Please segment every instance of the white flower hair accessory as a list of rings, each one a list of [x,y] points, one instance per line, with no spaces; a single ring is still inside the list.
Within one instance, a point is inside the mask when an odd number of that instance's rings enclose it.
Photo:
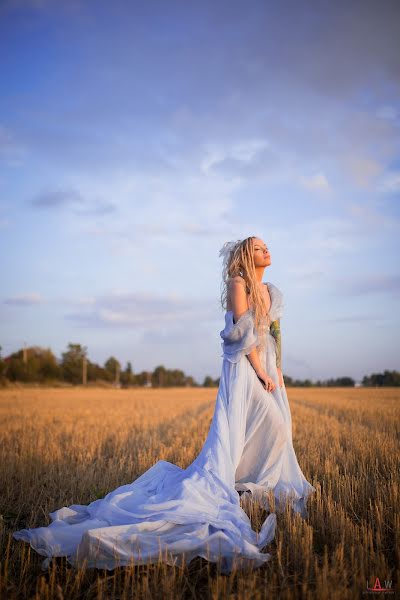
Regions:
[[[225,268],[227,264],[230,257],[243,240],[238,239],[240,240],[233,241],[235,240],[225,242],[219,252],[219,256],[223,256],[223,265]]]

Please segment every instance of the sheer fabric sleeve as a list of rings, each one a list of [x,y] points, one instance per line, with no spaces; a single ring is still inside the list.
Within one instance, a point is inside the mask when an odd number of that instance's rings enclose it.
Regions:
[[[285,303],[283,294],[279,288],[275,285],[270,282],[268,285],[271,293],[271,297],[272,303],[270,313],[271,322],[281,318],[283,316]]]
[[[233,311],[228,311],[225,315],[225,325],[224,330],[220,331],[220,335],[223,340],[221,345],[223,352],[222,356],[232,363],[237,363],[243,355],[249,354],[253,348],[257,346],[259,342],[258,335],[254,322],[253,310],[249,309],[241,315],[236,323],[233,322]]]

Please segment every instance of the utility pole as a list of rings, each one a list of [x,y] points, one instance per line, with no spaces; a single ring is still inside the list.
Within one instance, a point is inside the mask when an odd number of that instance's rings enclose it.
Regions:
[[[120,367],[119,363],[116,363],[115,381],[115,385],[116,387],[120,387]]]

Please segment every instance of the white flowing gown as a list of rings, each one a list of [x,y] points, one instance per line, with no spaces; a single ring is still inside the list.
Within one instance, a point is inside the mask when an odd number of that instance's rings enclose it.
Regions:
[[[291,415],[285,387],[279,387],[276,359],[276,341],[267,327],[262,345],[254,325],[254,312],[250,309],[234,323],[232,310],[225,313],[225,328],[221,331],[223,363],[213,416],[207,438],[198,456],[186,469],[161,459],[134,481],[119,487],[87,505],[73,504],[50,513],[51,522],[48,526],[16,531],[12,537],[30,543],[31,547],[46,558],[41,565],[45,570],[53,556],[66,556],[70,564],[111,570],[118,566],[152,563],[162,561],[172,565],[188,564],[196,555],[220,564],[221,572],[228,573],[234,568],[259,567],[273,556],[261,550],[275,537],[276,514],[271,512],[266,518],[259,532],[253,530],[248,516],[241,506],[239,491],[244,491],[249,498],[260,500],[268,511],[267,491],[272,490],[278,509],[287,498],[295,510],[306,516],[306,499],[315,489],[306,479],[298,463],[293,446]],[[268,392],[262,385],[246,355],[257,345],[262,363],[276,384],[274,392]],[[277,286],[267,282],[271,299],[270,322],[282,316],[283,296]]]

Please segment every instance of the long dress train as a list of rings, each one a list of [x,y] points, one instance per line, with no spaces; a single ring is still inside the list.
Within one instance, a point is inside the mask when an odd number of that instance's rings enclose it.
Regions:
[[[269,513],[258,533],[252,529],[250,520],[240,503],[239,490],[260,501],[269,510],[266,491],[273,490],[277,509],[288,498],[295,510],[306,516],[306,499],[315,489],[306,479],[298,463],[293,446],[291,415],[285,387],[279,387],[276,363],[276,341],[267,329],[263,340],[254,327],[254,312],[250,309],[234,323],[232,310],[225,313],[225,328],[221,331],[223,363],[213,416],[206,440],[198,456],[186,469],[161,459],[134,481],[116,488],[105,496],[86,505],[73,504],[50,513],[51,522],[48,526],[16,531],[12,537],[27,542],[40,554],[47,557],[42,564],[43,569],[47,568],[52,557],[65,556],[71,565],[111,569],[122,566],[162,561],[172,565],[188,564],[196,555],[219,564],[221,572],[228,573],[234,568],[258,567],[270,559],[272,555],[261,550],[275,537],[276,513]],[[274,392],[266,392],[246,356],[257,345],[267,372],[277,384]],[[271,298],[270,322],[282,316],[283,296],[277,286],[267,282]]]

